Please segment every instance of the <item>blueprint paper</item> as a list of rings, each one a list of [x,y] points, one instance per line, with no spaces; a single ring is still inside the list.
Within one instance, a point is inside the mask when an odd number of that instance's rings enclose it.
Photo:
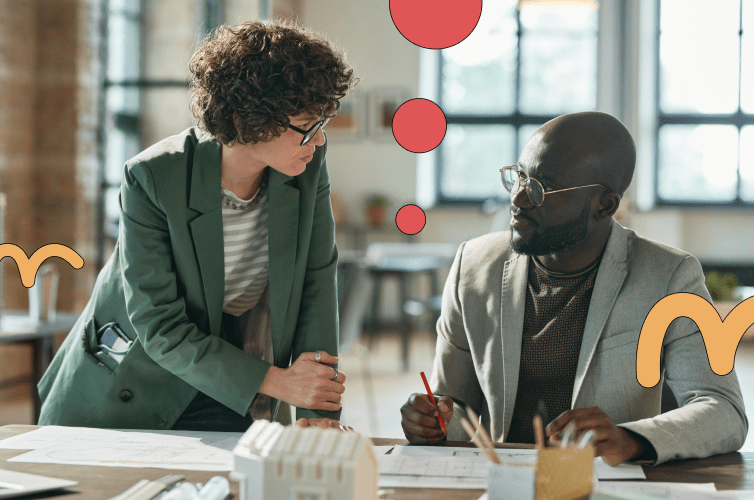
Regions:
[[[486,459],[481,451],[477,448],[457,447],[417,446],[396,446],[392,454],[402,454],[411,456],[432,457],[458,457],[473,458],[486,464]],[[603,461],[601,457],[596,457],[595,462],[595,471],[599,480],[615,480],[646,479],[642,467],[638,465],[625,463],[615,467],[610,466]],[[502,462],[527,463],[534,464],[536,461],[537,449],[495,449],[496,453]]]
[[[457,447],[409,446],[396,446],[390,455],[378,455],[380,471],[378,485],[383,488],[392,487],[426,487],[431,486],[437,488],[473,488],[485,489],[487,485],[487,474],[488,462],[483,453],[475,448]],[[646,479],[641,466],[629,464],[613,467],[606,464],[598,457],[595,461],[595,473],[598,479]],[[502,462],[535,465],[537,453],[536,449],[495,449]]]
[[[140,468],[145,467],[188,470],[225,471],[232,470],[233,457],[232,450],[243,433],[178,431],[112,430],[65,427],[45,427],[2,441],[0,447],[13,447],[10,449],[27,449],[31,444],[37,449],[7,460],[12,462],[68,464]]]
[[[630,499],[632,494],[644,495],[666,500],[688,500],[692,493],[700,494],[700,498],[706,498],[708,494],[717,492],[714,483],[684,483],[662,482],[634,481],[609,481],[605,482],[601,482],[596,486],[595,491],[615,494]]]

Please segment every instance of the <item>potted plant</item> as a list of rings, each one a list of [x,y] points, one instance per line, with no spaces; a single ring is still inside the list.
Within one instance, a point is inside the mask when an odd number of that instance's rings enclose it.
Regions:
[[[367,223],[371,228],[379,228],[384,224],[387,215],[388,201],[384,195],[374,194],[367,197],[366,208]]]

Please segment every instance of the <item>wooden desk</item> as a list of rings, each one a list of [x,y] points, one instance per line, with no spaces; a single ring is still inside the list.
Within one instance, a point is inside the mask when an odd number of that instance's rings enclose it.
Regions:
[[[41,403],[36,386],[50,363],[54,354],[54,337],[59,333],[69,331],[74,325],[80,314],[66,313],[56,313],[55,317],[45,321],[37,321],[30,318],[28,312],[12,311],[2,311],[0,318],[0,343],[25,343],[32,346],[32,376],[33,412],[34,423],[38,421],[41,407]]]
[[[183,474],[188,481],[204,483],[217,474],[229,477],[229,472],[183,471],[148,468],[117,468],[109,467],[6,462],[10,458],[26,452],[22,450],[0,450],[0,468],[79,481],[78,487],[48,495],[42,494],[33,498],[75,498],[79,500],[100,500],[113,497],[126,490],[141,479],[158,479],[169,474]],[[718,489],[754,489],[754,453],[746,452],[720,455],[700,460],[677,461],[654,467],[643,467],[649,481],[693,482],[702,483],[714,482]],[[416,489],[401,488],[381,497],[382,500],[477,500],[485,490]],[[0,426],[0,440],[35,429],[39,426],[23,425]],[[405,440],[397,439],[373,438],[375,446],[405,444]],[[231,499],[238,499],[238,483],[230,480]],[[447,442],[446,446],[474,446],[467,442]],[[501,448],[525,448],[530,446],[497,446]]]

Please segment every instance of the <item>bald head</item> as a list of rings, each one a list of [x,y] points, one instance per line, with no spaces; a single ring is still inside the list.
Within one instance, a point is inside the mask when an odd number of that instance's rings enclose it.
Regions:
[[[580,182],[601,184],[622,195],[631,183],[636,159],[635,144],[629,132],[620,121],[608,114],[597,112],[579,112],[560,116],[546,123],[535,133],[527,147],[531,146],[537,148],[542,161],[568,169]]]

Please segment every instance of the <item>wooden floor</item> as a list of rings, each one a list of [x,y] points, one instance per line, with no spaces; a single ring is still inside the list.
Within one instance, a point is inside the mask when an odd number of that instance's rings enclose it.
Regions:
[[[404,372],[401,367],[400,340],[395,332],[385,330],[374,342],[369,350],[364,344],[357,345],[351,352],[342,354],[340,368],[347,375],[346,390],[344,396],[342,421],[361,433],[388,438],[403,438],[403,433],[400,424],[400,408],[411,393],[424,391],[419,372],[424,371],[430,375],[434,354],[435,336],[428,331],[415,333],[411,342],[410,370]],[[751,426],[754,426],[754,358],[754,341],[744,340],[738,348],[735,365],[741,386]],[[0,425],[32,423],[31,399],[18,390],[0,392]],[[754,439],[751,432],[742,450],[754,452]]]

